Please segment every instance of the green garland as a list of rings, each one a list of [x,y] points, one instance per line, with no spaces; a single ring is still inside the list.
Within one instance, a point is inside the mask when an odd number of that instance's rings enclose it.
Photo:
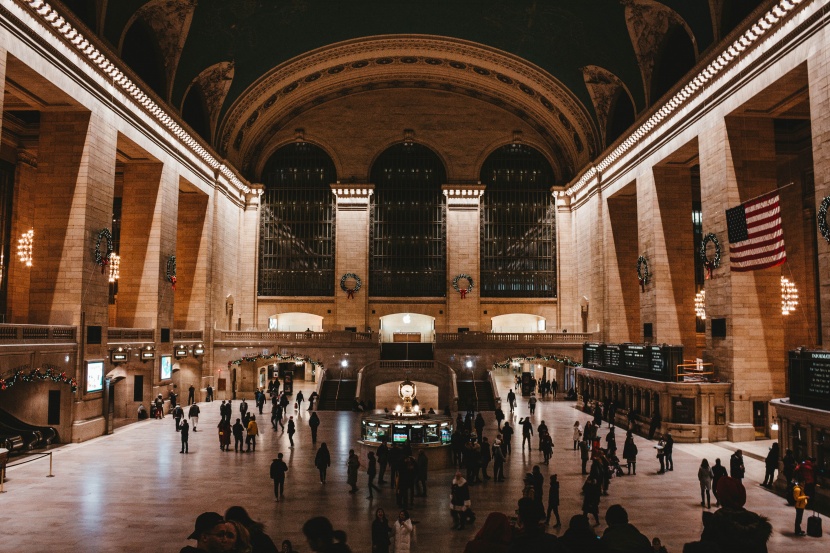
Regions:
[[[649,267],[648,262],[645,256],[639,256],[637,260],[637,271],[638,279],[641,285],[641,290],[642,288],[644,292],[644,286],[648,284],[650,280],[651,275],[649,271]]]
[[[709,233],[704,236],[699,252],[700,257],[703,262],[704,266],[707,270],[708,276],[707,278],[712,278],[712,271],[720,266],[721,258],[721,250],[718,238],[714,233]],[[715,249],[715,256],[710,260],[707,255],[707,246],[709,242],[713,242]]]
[[[830,228],[827,223],[827,212],[830,207],[830,196],[828,196],[823,198],[817,216],[818,228],[821,234],[828,243],[830,243]]]
[[[19,382],[29,383],[39,381],[49,380],[53,382],[69,384],[72,392],[77,392],[77,381],[73,378],[68,377],[65,371],[63,371],[58,367],[44,364],[43,367],[32,369],[27,365],[15,369],[12,377],[7,379],[0,378],[0,391],[4,391],[13,386]],[[46,372],[40,372],[43,368]]]
[[[290,360],[295,362],[300,361],[310,363],[314,368],[324,366],[321,362],[313,360],[306,356],[302,356],[294,354],[277,354],[263,355],[250,356],[246,356],[236,360],[228,362],[228,368],[230,369],[234,366],[238,366],[243,362],[254,362],[258,360],[274,360],[281,361]]]
[[[458,282],[462,279],[466,279],[468,282],[468,286],[465,291],[465,294],[471,292],[474,287],[474,283],[473,278],[469,275],[463,273],[455,276],[452,282],[453,289],[457,292],[461,292]]]
[[[493,369],[505,369],[510,367],[515,362],[523,363],[524,362],[547,361],[553,360],[557,362],[562,363],[566,366],[573,367],[583,366],[580,363],[567,356],[561,356],[554,354],[550,355],[545,355],[527,356],[521,355],[509,358],[505,361],[501,363],[497,362],[493,364]]]
[[[103,274],[105,268],[109,263],[110,257],[114,252],[113,243],[113,239],[110,229],[105,228],[98,232],[95,249],[95,263],[100,266]],[[101,249],[101,243],[102,239],[106,239],[106,252],[102,256]]]

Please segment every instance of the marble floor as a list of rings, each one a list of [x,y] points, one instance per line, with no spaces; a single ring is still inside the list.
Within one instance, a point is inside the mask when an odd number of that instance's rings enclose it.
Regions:
[[[360,492],[350,496],[346,482],[346,456],[358,435],[359,416],[348,412],[320,412],[321,424],[318,440],[327,442],[333,457],[327,485],[320,485],[313,463],[314,451],[307,425],[307,412],[300,413],[295,449],[288,449],[288,436],[262,423],[259,447],[253,455],[219,451],[216,429],[219,403],[202,404],[202,417],[196,433],[190,433],[190,453],[182,456],[172,417],[135,423],[116,429],[113,435],[53,449],[54,478],[48,478],[48,458],[10,467],[0,503],[0,552],[109,551],[153,552],[176,551],[189,543],[186,539],[199,512],[212,510],[222,513],[230,506],[242,504],[278,543],[289,538],[300,552],[309,551],[300,529],[305,519],[323,514],[348,533],[348,542],[354,552],[370,552],[370,521],[377,506],[397,514],[392,491],[386,487],[371,500],[366,498],[365,472],[359,478]],[[764,476],[763,459],[770,442],[694,444],[677,444],[674,472],[657,475],[658,463],[652,452],[653,443],[637,437],[639,450],[638,475],[612,479],[609,495],[602,498],[601,515],[610,504],[620,503],[627,508],[632,523],[650,538],[658,535],[671,553],[681,552],[683,543],[697,539],[702,529],[697,470],[701,458],[720,458],[726,465],[733,450],[740,446],[751,454],[746,457],[747,508],[769,517],[775,529],[768,551],[786,552],[830,550],[830,538],[793,537],[794,510],[784,500],[758,485]],[[460,532],[452,531],[447,499],[453,470],[434,470],[430,473],[428,498],[417,498],[412,518],[419,522],[413,551],[461,552],[489,512],[496,510],[512,514],[521,495],[521,476],[542,460],[541,452],[516,449],[508,461],[506,483],[489,482],[471,488],[472,504],[480,519],[474,526]],[[581,509],[580,455],[572,449],[572,426],[576,419],[583,425],[587,415],[574,410],[572,402],[540,401],[533,422],[547,421],[556,445],[550,466],[540,465],[544,474],[558,473],[561,484],[561,512],[564,523]],[[267,469],[277,452],[283,452],[289,467],[285,502],[275,503]],[[523,401],[514,415],[515,423],[528,412]],[[495,421],[489,413],[487,435],[495,436]],[[294,388],[310,391],[312,384],[297,383]],[[509,376],[499,377],[500,386],[509,386]]]

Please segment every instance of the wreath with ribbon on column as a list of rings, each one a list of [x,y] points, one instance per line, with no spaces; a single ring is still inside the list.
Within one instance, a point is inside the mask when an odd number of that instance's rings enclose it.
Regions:
[[[177,271],[176,264],[176,255],[172,255],[167,259],[166,272],[166,278],[171,284],[173,292],[176,290],[176,284],[177,280],[176,271]]]
[[[340,289],[347,293],[347,299],[354,299],[354,294],[362,287],[362,282],[359,276],[354,273],[346,273],[341,277],[340,282]],[[353,279],[355,282],[354,288],[348,288],[346,284],[349,279]]]
[[[718,238],[714,233],[709,233],[704,236],[701,246],[699,254],[706,270],[706,279],[712,279],[713,270],[720,266],[721,258],[721,250]],[[709,259],[707,253],[707,246],[709,242],[713,243],[715,250],[714,258]]]
[[[113,244],[113,239],[110,229],[105,228],[98,232],[95,248],[95,263],[101,267],[101,273],[104,274],[107,266],[109,264],[111,255],[114,253]],[[106,250],[104,254],[101,253],[101,242],[105,239],[106,241]]]
[[[474,283],[473,279],[470,275],[466,274],[460,274],[455,276],[452,282],[453,289],[461,294],[461,299],[465,299],[466,295],[472,291],[474,287]],[[458,282],[463,279],[467,280],[468,285],[465,290],[460,287]]]
[[[821,203],[817,215],[818,228],[821,234],[828,243],[830,243],[830,228],[827,223],[827,212],[830,207],[830,196],[826,196]]]
[[[637,260],[637,273],[639,282],[641,287],[641,291],[644,292],[645,285],[649,283],[651,275],[649,271],[649,267],[647,259],[643,256],[639,256]]]

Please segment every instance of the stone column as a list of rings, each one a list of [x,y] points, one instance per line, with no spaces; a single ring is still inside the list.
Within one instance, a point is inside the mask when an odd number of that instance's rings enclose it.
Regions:
[[[766,401],[784,392],[785,384],[783,332],[780,308],[780,269],[775,268],[742,273],[729,271],[729,253],[725,211],[763,193],[776,189],[774,128],[772,119],[731,117],[702,132],[699,140],[702,208],[705,231],[715,233],[722,242],[722,263],[712,279],[706,281],[707,326],[711,327],[711,319],[726,318],[727,336],[723,339],[713,339],[708,332],[706,358],[715,364],[721,378],[733,383],[727,434],[731,441],[753,440],[752,401]]]
[[[559,331],[564,328],[572,332],[581,330],[579,298],[577,291],[577,256],[573,240],[573,215],[571,211],[570,202],[571,197],[561,193],[556,199],[556,234],[557,246],[556,251],[558,268],[557,273],[558,303],[556,328],[548,328],[548,332]]]
[[[8,269],[4,278],[8,278],[7,307],[8,315],[7,322],[15,324],[24,324],[29,322],[29,297],[31,269],[19,262],[16,251],[17,241],[23,234],[34,227],[34,193],[37,183],[37,159],[32,153],[25,150],[19,150],[15,170],[15,178],[12,209],[9,258],[5,264]]]
[[[605,275],[607,286],[606,301],[608,306],[607,313],[605,339],[610,342],[636,342],[642,340],[642,334],[640,306],[641,292],[636,276],[635,263],[639,253],[639,242],[637,196],[635,191],[633,194],[620,194],[607,198],[607,209],[608,223],[605,227],[607,235],[605,253],[607,271]]]
[[[448,295],[447,300],[447,319],[453,327],[445,330],[453,331],[459,327],[468,328],[472,331],[480,331],[480,238],[480,199],[487,186],[478,184],[467,185],[444,185],[442,189],[447,201],[447,254],[446,267]],[[462,295],[454,290],[451,283],[458,274],[466,274],[473,278],[473,288],[462,300]],[[465,282],[461,281],[458,287],[463,290]]]
[[[369,262],[369,211],[374,190],[374,184],[332,184],[331,188],[336,200],[336,211],[335,309],[333,327],[324,330],[342,330],[346,327],[355,327],[360,331],[364,330],[368,320]],[[339,287],[342,275],[354,272],[361,280],[361,289],[355,293],[352,299]]]
[[[207,279],[209,256],[209,235],[207,221],[208,196],[198,191],[179,191],[176,238],[177,276],[177,286],[174,311],[174,328],[182,330],[192,330],[203,329],[209,319],[206,304],[209,294],[207,287]]]
[[[258,268],[259,223],[260,219],[260,201],[261,195],[264,191],[264,185],[252,185],[250,193],[246,195],[246,202],[243,208],[242,217],[242,230],[240,234],[240,253],[238,289],[240,290],[239,306],[237,312],[241,306],[242,320],[242,328],[256,327],[258,323],[257,306],[258,288],[257,290]]]
[[[33,264],[31,271],[29,323],[81,325],[83,312],[86,325],[107,327],[108,279],[101,272],[94,259],[95,241],[100,230],[111,227],[117,134],[114,128],[104,117],[86,112],[46,112],[41,114],[37,175],[37,185],[32,193],[34,220]]]
[[[651,244],[648,249],[650,266],[655,275],[652,288],[653,298],[650,313],[642,319],[654,322],[654,341],[685,346],[684,352],[694,352],[696,343],[694,300],[695,292],[694,269],[695,257],[692,218],[692,175],[689,167],[657,166],[653,168],[652,217],[643,220],[645,224],[651,223],[648,233],[651,237]]]

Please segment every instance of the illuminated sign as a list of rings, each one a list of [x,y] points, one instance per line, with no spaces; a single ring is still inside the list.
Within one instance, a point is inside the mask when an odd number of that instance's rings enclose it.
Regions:
[[[161,380],[171,379],[172,375],[172,357],[169,355],[161,355],[160,376]]]
[[[104,361],[87,361],[86,388],[86,393],[102,391],[103,387],[104,365]]]

